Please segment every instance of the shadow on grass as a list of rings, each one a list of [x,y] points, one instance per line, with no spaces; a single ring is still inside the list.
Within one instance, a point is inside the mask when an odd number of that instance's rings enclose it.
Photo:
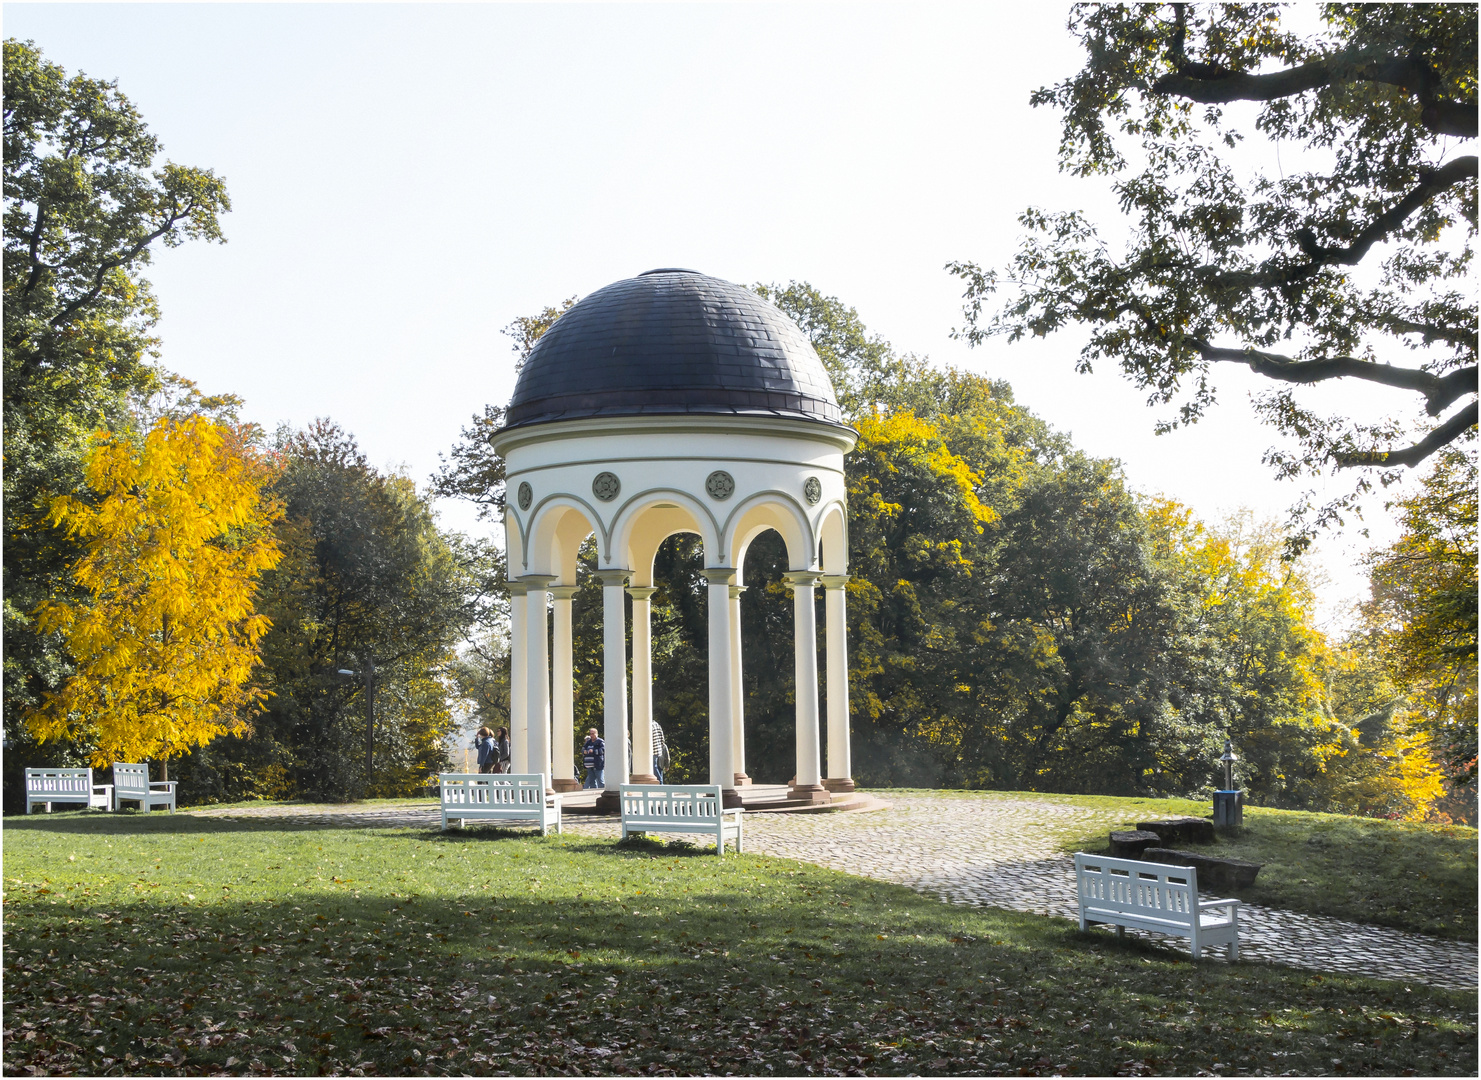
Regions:
[[[162,835],[200,835],[299,834],[346,830],[343,823],[306,816],[229,818],[132,811],[104,814],[79,811],[5,819],[5,829],[56,835],[115,837]],[[556,833],[552,831],[547,839],[562,843],[570,849],[611,855],[675,857],[716,856],[714,845],[676,839],[666,841],[638,833],[623,839]],[[355,826],[355,833],[389,832],[442,844],[480,846],[490,844],[526,843],[540,838],[537,828],[481,824],[446,829],[387,824]],[[725,860],[736,855],[728,849]]]
[[[346,824],[330,815],[301,815],[278,817],[204,817],[183,812],[174,814],[160,811],[142,812],[133,810],[106,813],[75,811],[4,818],[4,829],[9,830],[34,830],[55,833],[73,833],[81,835],[134,835],[146,833],[207,834],[254,832],[295,832],[344,831]],[[373,823],[354,827],[370,832],[384,830],[427,832],[424,828],[386,823]],[[435,824],[431,831],[439,832]]]

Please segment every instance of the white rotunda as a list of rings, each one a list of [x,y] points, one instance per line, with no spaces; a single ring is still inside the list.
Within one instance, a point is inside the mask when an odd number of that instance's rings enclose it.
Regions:
[[[574,790],[572,619],[578,549],[593,534],[603,590],[605,787],[597,806],[615,808],[620,783],[653,783],[649,610],[655,554],[664,539],[679,532],[697,534],[702,542],[708,605],[709,782],[723,786],[726,805],[740,805],[745,773],[740,613],[741,571],[749,544],[768,528],[782,535],[788,555],[787,583],[795,595],[796,774],[788,797],[822,804],[853,787],[850,767],[844,585],[848,579],[844,458],[857,434],[843,423],[826,371],[807,337],[782,311],[745,288],[689,270],[661,268],[599,289],[566,312],[536,344],[521,374],[494,448],[506,461],[508,572],[512,597],[511,706],[514,772],[546,772],[557,790]],[[827,737],[826,774],[820,733],[815,588],[825,589]],[[629,720],[625,589],[632,600],[631,746],[636,770],[625,760]]]

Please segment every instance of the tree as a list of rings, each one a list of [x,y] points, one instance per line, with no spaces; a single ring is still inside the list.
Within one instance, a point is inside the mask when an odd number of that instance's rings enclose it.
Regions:
[[[935,426],[909,413],[856,420],[861,440],[845,462],[850,513],[849,668],[851,720],[856,775],[866,783],[930,785],[960,780],[956,762],[974,731],[977,650],[972,648],[986,619],[981,602],[983,532],[999,515],[977,497],[978,474],[948,449]]]
[[[1473,5],[1331,4],[1322,8],[1323,29],[1305,36],[1286,27],[1278,4],[1179,5],[1081,5],[1069,25],[1087,49],[1087,64],[1075,77],[1033,93],[1032,102],[1064,111],[1060,168],[1079,177],[1109,175],[1130,227],[1126,249],[1118,256],[1083,212],[1030,209],[1020,218],[1028,233],[1008,270],[1000,272],[965,261],[947,267],[966,282],[963,337],[975,345],[998,333],[1016,341],[1080,323],[1090,330],[1078,366],[1111,360],[1156,404],[1181,399],[1176,416],[1158,423],[1163,430],[1194,422],[1213,404],[1212,365],[1240,363],[1275,384],[1256,404],[1263,418],[1298,441],[1300,453],[1266,452],[1282,477],[1334,467],[1374,467],[1385,485],[1446,446],[1472,436],[1477,422],[1477,317],[1470,277],[1475,234],[1477,158],[1456,148],[1476,135],[1477,15]],[[1318,416],[1291,388],[1355,379],[1391,391],[1392,415],[1379,423]],[[1372,487],[1371,473],[1362,474],[1354,491],[1323,508],[1316,523],[1330,521]],[[1274,152],[1256,159],[1245,146],[1253,135]],[[1423,404],[1427,419],[1405,418],[1411,402]],[[1253,164],[1257,160],[1277,164],[1275,176]],[[1009,290],[999,307],[989,299],[1001,287]],[[1414,362],[1392,362],[1407,349]]]
[[[574,295],[561,302],[560,306],[548,306],[536,315],[517,317],[500,332],[513,340],[512,348],[516,355],[515,371],[516,377],[522,370],[525,362],[538,341],[562,315],[576,304],[580,297]]]
[[[41,742],[84,734],[92,744],[92,762],[166,760],[225,733],[242,731],[261,693],[247,686],[269,620],[254,611],[254,594],[259,577],[282,558],[271,527],[282,511],[264,487],[271,478],[271,466],[234,430],[197,418],[159,423],[137,448],[129,440],[100,432],[87,465],[87,483],[98,500],[62,495],[53,500],[49,519],[85,546],[85,554],[72,568],[72,577],[87,596],[81,601],[65,596],[42,603],[36,613],[43,632],[60,635],[77,666],[76,673],[29,718],[30,728]]]
[[[32,614],[43,600],[59,598],[68,586],[68,569],[80,556],[78,545],[46,520],[52,497],[82,491],[90,434],[100,428],[120,432],[130,428],[129,396],[149,394],[159,386],[160,372],[147,361],[159,348],[152,332],[160,311],[140,271],[157,245],[174,246],[191,239],[221,241],[218,215],[231,208],[223,182],[211,172],[170,163],[154,168],[162,148],[116,83],[68,75],[44,59],[33,43],[4,42],[4,283],[3,380],[4,510],[4,725],[9,744],[7,776],[33,753],[24,719],[72,673],[57,636],[37,634]],[[52,743],[48,763],[75,759],[62,744]]]
[[[1180,673],[1175,660],[1177,623],[1170,582],[1152,553],[1146,523],[1114,463],[1073,454],[1058,468],[1040,470],[1027,482],[1018,506],[1006,516],[987,588],[989,620],[983,625],[981,647],[979,766],[997,787],[1106,793],[1163,792],[1188,788],[1187,762],[1206,762],[1209,739],[1200,723],[1190,723],[1168,704]]]
[[[1475,458],[1451,447],[1441,454],[1419,493],[1397,502],[1404,531],[1398,542],[1370,558],[1371,601],[1366,613],[1397,683],[1409,691],[1422,728],[1430,734],[1451,783],[1474,786],[1477,773],[1477,481]]]
[[[428,501],[406,477],[382,475],[368,465],[353,437],[326,419],[284,438],[285,468],[276,489],[286,508],[280,536],[285,559],[263,582],[263,609],[274,622],[264,642],[262,688],[272,694],[259,727],[300,794],[322,799],[406,793],[409,776],[437,771],[442,755],[440,741],[453,727],[448,702],[454,648],[473,619],[480,585],[454,539],[439,532]],[[370,729],[366,694],[374,694],[374,729]],[[342,669],[359,673],[351,679],[338,674]]]

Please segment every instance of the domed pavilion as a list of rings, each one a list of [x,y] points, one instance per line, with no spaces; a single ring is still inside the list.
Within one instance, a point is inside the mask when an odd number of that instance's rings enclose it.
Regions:
[[[513,772],[546,772],[556,790],[574,790],[572,620],[578,549],[593,534],[603,591],[605,788],[597,805],[616,808],[620,783],[653,783],[649,598],[657,549],[672,534],[700,536],[708,595],[709,782],[722,785],[726,805],[739,805],[746,784],[740,619],[741,573],[749,544],[770,528],[785,542],[795,611],[796,773],[788,798],[826,804],[835,792],[851,792],[844,586],[848,579],[844,458],[858,436],[844,424],[827,373],[806,335],[777,308],[746,288],[689,270],[660,268],[601,288],[567,311],[536,344],[525,364],[493,447],[506,461],[508,570],[512,595],[511,692]],[[827,737],[826,777],[820,736],[815,603],[816,587],[825,589]],[[625,761],[629,725],[624,589],[632,601],[632,762]]]

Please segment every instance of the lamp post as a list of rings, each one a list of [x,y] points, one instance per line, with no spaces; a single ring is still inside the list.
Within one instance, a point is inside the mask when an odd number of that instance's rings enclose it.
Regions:
[[[1216,828],[1236,828],[1242,826],[1242,794],[1234,785],[1233,767],[1235,762],[1239,760],[1232,747],[1232,740],[1226,738],[1223,754],[1220,759],[1223,764],[1225,784],[1224,789],[1214,792],[1214,824]]]
[[[345,669],[337,669],[337,675],[353,678],[363,678],[365,686],[366,718],[366,768],[365,772],[367,791],[372,777],[375,716],[374,707],[374,699],[376,684],[374,659],[367,655],[365,659],[365,670],[361,672]]]

